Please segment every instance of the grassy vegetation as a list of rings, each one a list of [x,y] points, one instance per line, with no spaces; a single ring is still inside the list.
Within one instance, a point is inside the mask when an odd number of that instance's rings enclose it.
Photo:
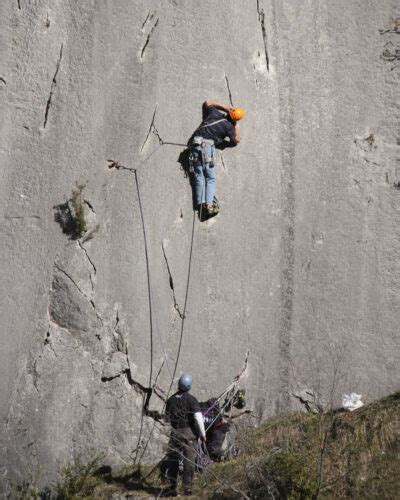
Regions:
[[[73,216],[75,227],[75,233],[78,238],[82,237],[86,233],[87,229],[87,224],[85,216],[85,210],[83,196],[83,191],[87,184],[77,184],[77,189],[72,191],[71,202],[73,210]]]
[[[232,485],[251,498],[266,498],[270,497],[290,499],[336,498],[396,498],[400,489],[400,392],[380,401],[368,405],[352,413],[333,413],[320,416],[301,413],[268,421],[259,427],[249,431],[241,439],[242,454],[234,461],[214,466],[214,474],[230,487],[223,486],[217,479],[207,484],[208,491],[213,491],[213,498],[241,498],[232,494]]]
[[[322,415],[298,413],[283,417],[270,419],[258,427],[248,430],[237,439],[240,453],[236,459],[214,465],[204,474],[196,476],[193,495],[198,498],[229,499],[249,498],[254,499],[320,499],[337,498],[390,499],[398,498],[400,487],[400,392],[350,413],[339,412]],[[54,498],[65,499],[89,499],[104,500],[112,498],[113,494],[130,494],[136,497],[153,495],[157,497],[162,493],[162,485],[156,469],[149,466],[132,466],[113,471],[108,467],[100,467],[102,457],[95,456],[85,464],[78,461],[60,470],[60,480],[54,491]]]

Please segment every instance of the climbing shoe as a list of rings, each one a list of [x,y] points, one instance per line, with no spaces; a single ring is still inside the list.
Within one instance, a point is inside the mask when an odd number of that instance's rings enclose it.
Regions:
[[[184,492],[184,496],[192,496],[192,491],[189,489],[185,489]]]
[[[213,202],[212,204],[207,205],[207,212],[209,216],[213,216],[218,214],[219,212],[219,206],[217,203]]]
[[[214,213],[214,208],[213,204],[206,204],[205,207],[206,210],[209,215],[215,214]]]

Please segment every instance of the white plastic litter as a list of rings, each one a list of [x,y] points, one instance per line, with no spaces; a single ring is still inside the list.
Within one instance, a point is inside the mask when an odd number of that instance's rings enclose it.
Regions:
[[[352,393],[348,395],[347,394],[343,394],[342,405],[345,410],[352,411],[362,407],[364,404],[361,400],[361,394]]]

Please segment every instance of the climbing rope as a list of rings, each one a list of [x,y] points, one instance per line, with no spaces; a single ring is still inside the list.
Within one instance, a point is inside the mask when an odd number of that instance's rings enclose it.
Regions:
[[[153,361],[153,354],[154,356],[153,347],[153,318],[152,309],[151,290],[150,269],[149,264],[148,249],[146,232],[142,205],[140,193],[139,183],[138,181],[137,170],[135,170],[134,173],[138,199],[140,215],[142,224],[143,235],[146,265],[146,269],[148,290],[149,317],[150,327],[150,363],[149,380],[148,387],[152,387]]]
[[[171,378],[171,382],[167,394],[167,400],[174,382],[174,381],[180,356],[183,338],[186,315],[187,304],[188,300],[190,280],[191,269],[193,250],[195,227],[196,214],[194,211],[193,216],[191,239],[189,257],[188,271],[187,278],[185,296],[184,306],[181,319],[181,325],[180,334],[177,353],[175,361],[173,373]]]
[[[192,260],[194,240],[196,213],[194,211],[193,217],[189,258],[187,280],[186,285],[185,298],[183,310],[181,316],[180,314],[181,322],[180,336],[179,338],[178,349],[175,361],[173,373],[171,377],[171,381],[166,395],[164,403],[163,412],[165,411],[166,401],[168,400],[174,381],[176,373],[181,351],[184,333],[184,328],[186,316],[186,312],[189,292],[190,279]],[[139,464],[147,449],[150,442],[155,429],[156,421],[154,421],[153,425],[148,438],[139,459]],[[201,208],[200,210],[200,218],[201,216]]]
[[[159,145],[135,168],[124,167],[117,162],[109,159],[109,169],[113,168],[127,170],[134,173],[140,213],[141,218],[145,252],[147,281],[149,310],[150,344],[150,365],[148,390],[143,396],[142,412],[138,439],[135,451],[134,463],[136,464],[141,446],[144,422],[144,417],[148,408],[150,399],[154,389],[152,385],[153,373],[154,342],[153,325],[152,295],[151,290],[150,268],[149,261],[147,239],[145,224],[138,177],[137,172],[138,167],[142,165],[163,145],[171,145],[187,147],[187,144],[164,141],[153,124],[153,133],[158,137]],[[193,217],[189,258],[187,279],[183,312],[180,314],[181,322],[181,326],[177,354],[175,360],[174,367],[169,388],[165,398],[163,411],[165,411],[165,405],[171,391],[174,381],[180,357],[183,342],[186,314],[189,292],[194,240],[196,215],[194,211]],[[157,420],[154,421],[152,429],[139,457],[139,464],[142,459],[146,451],[153,434]],[[200,203],[199,220],[202,220],[203,203]],[[201,200],[203,197],[205,186],[205,180],[203,184]],[[164,359],[167,360],[167,356],[164,349]]]
[[[149,315],[150,343],[150,358],[149,381],[148,386],[149,390],[143,394],[143,398],[142,407],[144,408],[148,403],[151,396],[152,389],[153,369],[154,345],[153,318],[150,269],[146,229],[144,218],[143,208],[141,199],[139,183],[137,172],[138,167],[144,164],[161,146],[160,143],[136,168],[126,167],[113,160],[108,160],[109,164],[108,169],[116,168],[118,170],[126,170],[134,174],[140,214],[141,219],[144,244],[146,268],[148,295]],[[142,411],[137,444],[135,451],[134,463],[136,463],[142,437],[144,422],[144,411]]]
[[[232,403],[240,384],[240,380],[247,368],[249,353],[249,349],[246,354],[245,360],[241,372],[237,375],[236,375],[232,383],[228,385],[226,389],[218,396],[213,404],[207,410],[204,415],[206,416],[209,413],[218,405],[220,401],[224,400],[224,404],[208,426],[207,425],[206,431],[208,431],[219,417],[222,415],[226,407],[230,406],[232,411]]]
[[[112,160],[108,160],[109,164],[107,167],[131,171],[134,174],[139,206],[144,241],[146,265],[149,311],[150,333],[150,368],[148,390],[146,394],[143,394],[143,400],[141,420],[137,445],[135,451],[134,463],[137,463],[138,454],[141,447],[141,442],[143,431],[144,417],[149,404],[150,398],[154,390],[152,385],[153,373],[154,342],[153,325],[152,297],[151,288],[150,270],[146,230],[142,203],[140,194],[139,179],[138,181],[137,169],[147,161],[161,146],[166,145],[187,146],[186,144],[163,141],[153,124],[153,133],[158,137],[159,145],[135,168],[126,167]],[[196,214],[194,213],[193,218],[191,240],[187,280],[184,305],[183,311],[180,315],[181,319],[181,325],[177,356],[175,360],[173,372],[171,376],[171,381],[165,400],[167,400],[171,391],[174,381],[180,356],[183,338],[186,313],[189,291],[194,237],[195,221]],[[154,430],[156,421],[154,421],[153,427],[140,456],[139,461],[140,462],[146,451]],[[168,358],[163,347],[164,353],[164,360]],[[202,206],[200,212],[200,221],[201,215]]]

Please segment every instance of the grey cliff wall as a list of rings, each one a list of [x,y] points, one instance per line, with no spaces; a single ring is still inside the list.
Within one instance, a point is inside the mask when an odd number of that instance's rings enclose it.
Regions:
[[[202,399],[219,394],[240,370],[249,348],[249,365],[242,381],[257,419],[296,408],[291,392],[312,388],[327,402],[338,404],[342,393],[356,390],[366,401],[399,388],[400,337],[399,332],[400,241],[399,86],[399,37],[396,26],[400,11],[396,0],[240,0],[98,0],[2,0],[0,7],[1,31],[0,91],[1,119],[0,215],[1,219],[0,482],[5,493],[13,482],[39,472],[41,485],[50,484],[59,466],[91,448],[106,452],[110,464],[129,462],[140,437],[145,444],[154,422],[146,417],[140,433],[143,397],[162,366],[157,383],[165,391],[169,389],[180,338],[192,235],[193,249],[182,346],[176,374],[189,369],[195,377],[193,392]],[[242,141],[238,148],[220,153],[217,168],[217,193],[223,207],[219,216],[208,223],[193,222],[191,188],[177,160],[183,148],[158,141],[185,143],[201,119],[201,104],[207,97],[245,107],[247,114],[241,126]],[[83,198],[91,238],[72,239],[55,219],[78,183],[85,183]],[[157,425],[143,459],[150,460],[161,453],[165,431]],[[108,169],[108,159],[137,171]],[[153,395],[150,407],[161,409],[160,399]],[[149,313],[149,281],[152,325]]]

